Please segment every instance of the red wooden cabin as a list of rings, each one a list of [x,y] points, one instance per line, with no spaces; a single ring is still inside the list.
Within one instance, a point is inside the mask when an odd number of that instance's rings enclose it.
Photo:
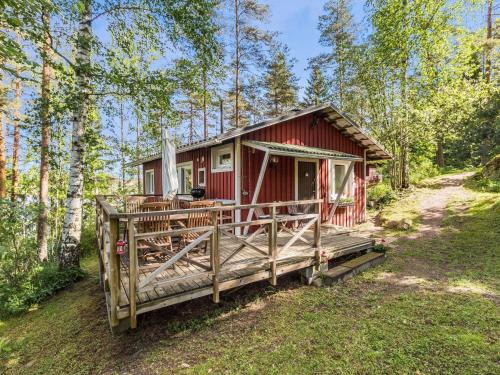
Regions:
[[[367,162],[392,158],[376,141],[364,133],[357,124],[329,103],[290,113],[259,123],[228,131],[215,137],[177,148],[177,167],[179,179],[179,194],[189,194],[192,187],[203,187],[206,191],[206,198],[226,200],[231,203],[242,204],[297,200],[318,198],[323,199],[322,220],[336,225],[348,227],[365,220],[366,208],[366,199],[365,195]],[[129,165],[143,165],[144,194],[161,194],[161,153],[134,162]],[[247,219],[248,212],[242,212],[236,221]]]

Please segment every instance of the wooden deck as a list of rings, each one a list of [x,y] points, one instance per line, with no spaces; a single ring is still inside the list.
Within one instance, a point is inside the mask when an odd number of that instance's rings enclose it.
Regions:
[[[164,283],[159,286],[152,286],[150,290],[136,293],[137,307],[137,314],[144,313],[158,308],[176,304],[189,300],[213,294],[213,283],[211,275],[206,273],[203,268],[183,261],[176,264],[175,268],[169,268],[156,277],[157,283]],[[271,278],[269,257],[259,253],[253,249],[246,247],[221,268],[219,290],[222,291]],[[322,250],[330,260],[345,255],[371,249],[373,241],[369,239],[352,236],[348,234],[338,234],[324,228],[322,232]],[[315,251],[309,244],[298,242],[277,257],[277,274],[279,275],[309,267],[315,263]],[[129,276],[128,262],[124,261],[121,264],[121,283],[119,309],[119,317],[124,318],[128,316],[129,306],[128,284]],[[221,239],[220,248],[222,258],[228,257],[241,243],[229,238]],[[139,268],[139,282],[160,265],[154,262],[144,262]],[[263,234],[252,243],[266,252],[268,244],[267,235]],[[282,247],[293,236],[289,233],[281,232],[277,238],[277,247]],[[192,258],[209,267],[211,262],[207,255],[198,254]],[[313,231],[308,231],[302,236],[306,240],[312,241]],[[200,277],[190,278],[197,275]]]
[[[96,230],[99,248],[99,260],[101,280],[105,293],[111,330],[119,329],[124,323],[134,329],[137,324],[137,315],[189,300],[211,295],[214,302],[219,302],[221,292],[248,284],[266,280],[275,286],[280,275],[307,268],[315,274],[323,262],[349,254],[371,250],[374,241],[321,225],[320,200],[277,202],[261,204],[133,213],[120,213],[102,197],[97,197]],[[206,219],[196,226],[144,226],[144,223],[170,223],[169,218],[179,214],[205,215]],[[223,212],[247,209],[251,208],[266,209],[270,213],[245,222],[232,222],[234,215],[224,216]],[[285,214],[287,206],[297,206],[297,203],[315,205],[314,213]],[[189,234],[194,240],[185,243],[180,239]],[[246,235],[244,228],[253,228]],[[205,253],[203,245],[208,240]],[[231,218],[229,222],[222,219]]]

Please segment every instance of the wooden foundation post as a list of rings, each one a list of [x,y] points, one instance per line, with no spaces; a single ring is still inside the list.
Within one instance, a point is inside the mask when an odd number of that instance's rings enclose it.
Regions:
[[[213,231],[211,237],[211,254],[213,277],[212,275],[213,289],[213,302],[218,304],[220,300],[219,291],[219,285],[220,263],[219,240],[218,217],[218,211],[212,211],[212,223]]]
[[[109,257],[110,274],[109,285],[104,287],[110,291],[110,316],[111,326],[114,327],[118,326],[119,321],[117,315],[118,306],[120,290],[120,262],[119,255],[116,254],[116,244],[118,240],[119,232],[119,221],[115,218],[109,218],[109,254],[103,255]],[[108,215],[104,214],[104,219],[107,219]],[[104,243],[104,252],[106,252],[106,247]]]
[[[133,219],[129,219],[127,224],[128,234],[129,265],[129,304],[130,326],[131,329],[135,329],[137,326],[137,303],[136,299],[137,283],[137,251],[135,237],[135,230],[133,222]]]

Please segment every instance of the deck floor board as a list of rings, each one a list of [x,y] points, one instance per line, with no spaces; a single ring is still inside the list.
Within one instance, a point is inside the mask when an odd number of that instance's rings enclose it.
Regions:
[[[138,306],[160,300],[165,300],[176,296],[189,294],[204,295],[211,294],[212,280],[204,268],[182,260],[174,266],[162,271],[155,280],[151,282],[154,288],[142,292],[138,292],[136,297]],[[265,278],[270,269],[269,258],[250,247],[246,246],[237,253],[221,267],[219,282],[226,282],[260,274]],[[315,252],[313,248],[299,239],[285,251],[279,252],[292,236],[289,232],[283,231],[278,233],[277,240],[278,251],[277,268],[286,271],[297,265],[297,269],[303,268],[314,261]],[[372,240],[346,234],[330,233],[322,228],[321,249],[328,254],[330,258],[361,250],[371,248]],[[119,302],[120,308],[126,308],[129,300],[128,287],[128,259],[121,261],[121,293]],[[221,259],[225,259],[242,244],[233,238],[223,235],[220,239],[220,247]],[[143,280],[165,260],[159,260],[153,264],[147,264],[143,261],[139,266],[139,282]],[[262,234],[253,239],[252,244],[267,253],[268,243],[268,234]],[[194,253],[190,257],[205,266],[210,267],[210,257],[202,252],[198,254]],[[312,231],[306,231],[302,237],[312,243],[313,235]],[[166,283],[174,278],[194,276],[192,278]],[[260,279],[259,275],[252,279]]]

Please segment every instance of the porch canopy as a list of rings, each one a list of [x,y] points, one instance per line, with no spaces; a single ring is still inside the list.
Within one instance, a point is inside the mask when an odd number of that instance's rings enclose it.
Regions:
[[[243,141],[242,144],[249,147],[263,151],[271,155],[288,156],[302,158],[332,159],[336,160],[357,161],[364,161],[361,157],[354,155],[334,150],[299,145],[285,144],[273,142],[255,141]]]
[[[256,204],[257,200],[262,184],[270,155],[279,156],[287,156],[299,158],[327,159],[349,161],[349,166],[339,189],[343,190],[346,185],[355,163],[365,160],[362,157],[334,150],[299,145],[285,144],[273,142],[257,141],[249,140],[251,141],[243,141],[242,145],[262,151],[265,153],[261,168],[252,199],[251,204]],[[334,202],[330,211],[328,220],[331,220],[338,206],[340,199],[340,193]],[[252,207],[248,213],[247,221],[251,220],[254,211]],[[246,227],[244,233],[247,233],[249,227]]]

